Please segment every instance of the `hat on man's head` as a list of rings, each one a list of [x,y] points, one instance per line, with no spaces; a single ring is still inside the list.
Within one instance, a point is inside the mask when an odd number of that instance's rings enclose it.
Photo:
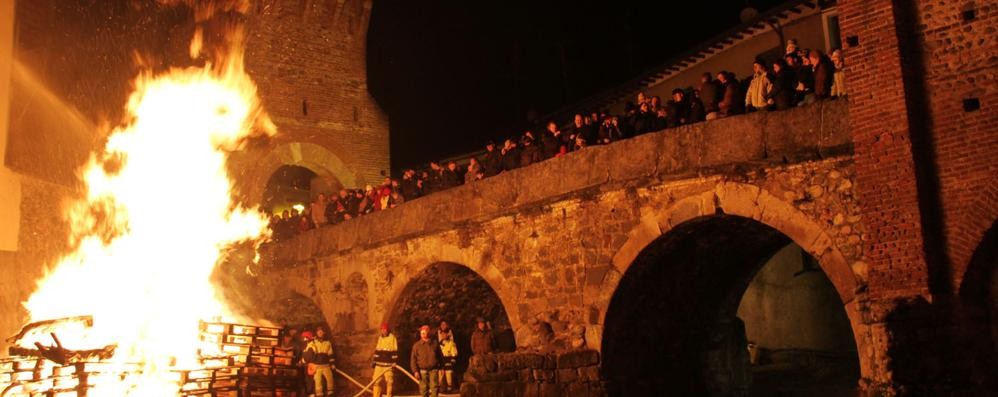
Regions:
[[[386,321],[385,323],[381,323],[379,329],[383,330],[387,330],[389,329],[389,325]]]
[[[423,325],[418,329],[421,331],[425,330],[429,332],[431,329],[429,325]]]

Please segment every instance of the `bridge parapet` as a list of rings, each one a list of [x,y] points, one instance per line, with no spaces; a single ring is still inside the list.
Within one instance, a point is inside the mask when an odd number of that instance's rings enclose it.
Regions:
[[[307,232],[288,241],[263,247],[264,265],[285,265],[356,248],[372,247],[420,235],[453,229],[459,224],[480,222],[589,190],[599,191],[611,187],[710,175],[738,175],[748,168],[796,163],[823,158],[852,155],[852,136],[848,128],[848,112],[845,100],[835,100],[780,112],[760,112],[693,124],[644,135],[607,145],[595,146],[560,157],[407,202],[393,210],[381,211],[335,225]]]

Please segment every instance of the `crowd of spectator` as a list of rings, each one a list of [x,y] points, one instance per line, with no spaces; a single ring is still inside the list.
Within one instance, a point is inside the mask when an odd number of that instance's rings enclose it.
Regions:
[[[699,87],[677,88],[672,91],[672,98],[664,103],[660,97],[637,93],[635,102],[626,103],[624,115],[614,115],[598,111],[575,114],[571,124],[564,128],[554,121],[550,121],[541,129],[528,129],[519,137],[507,139],[500,146],[489,140],[482,155],[470,158],[466,166],[451,160],[445,163],[431,162],[426,170],[405,169],[399,179],[387,178],[378,186],[367,185],[364,189],[342,189],[335,195],[318,194],[315,200],[300,213],[296,210],[286,210],[280,216],[274,215],[271,224],[275,239],[280,240],[317,227],[334,224],[373,212],[393,208],[406,201],[485,178],[595,145],[601,145],[647,133],[692,123],[751,112],[783,110],[846,94],[842,72],[843,62],[841,50],[834,50],[829,57],[820,51],[800,49],[795,40],[789,40],[783,58],[770,62],[754,60],[752,77],[739,80],[732,72],[703,73]]]

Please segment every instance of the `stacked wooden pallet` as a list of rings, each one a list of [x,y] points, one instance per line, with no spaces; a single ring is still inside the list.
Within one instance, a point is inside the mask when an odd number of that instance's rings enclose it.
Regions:
[[[220,323],[201,323],[202,350],[201,365],[195,369],[173,370],[170,381],[180,386],[178,396],[189,397],[298,397],[302,376],[300,369],[295,366],[293,349],[279,346],[281,332],[279,328]],[[141,366],[137,364],[112,364],[95,357],[87,361],[63,365],[42,357],[13,356],[0,359],[0,397],[85,397],[103,377],[124,380],[141,375]]]
[[[205,365],[210,367],[213,360],[218,364],[223,364],[219,360],[229,359],[226,368],[239,368],[237,389],[241,392],[240,396],[263,397],[298,397],[302,375],[299,368],[295,366],[293,349],[280,346],[281,330],[277,328],[223,323],[202,323],[201,334],[206,350],[213,353],[205,357]],[[222,390],[213,383],[208,383],[212,386],[208,391]],[[201,397],[207,395],[191,393],[185,395]]]
[[[7,397],[73,397],[86,396],[88,391],[102,378],[125,379],[140,374],[140,369],[138,365],[118,364],[102,362],[80,362],[67,365],[59,365],[44,358],[10,357],[0,359],[0,395]]]

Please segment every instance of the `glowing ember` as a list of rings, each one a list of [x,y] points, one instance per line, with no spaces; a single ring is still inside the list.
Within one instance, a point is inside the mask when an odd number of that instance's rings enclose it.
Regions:
[[[112,376],[94,381],[98,386],[87,394],[93,396],[176,396],[178,386],[169,369],[198,366],[199,320],[232,316],[208,279],[231,243],[262,240],[268,220],[254,209],[239,208],[231,201],[231,184],[226,171],[226,152],[235,150],[250,133],[274,134],[275,129],[262,110],[253,83],[243,69],[242,34],[237,29],[231,33],[228,54],[203,68],[176,69],[160,75],[141,74],[127,105],[128,120],[110,133],[104,152],[94,155],[82,174],[88,191],[85,200],[75,204],[68,213],[76,251],[61,260],[25,304],[33,321],[87,315],[93,318],[92,328],[71,322],[25,336],[19,346],[33,349],[35,341],[52,347],[51,330],[67,348],[82,350],[118,345],[111,363],[142,363],[142,376]]]

